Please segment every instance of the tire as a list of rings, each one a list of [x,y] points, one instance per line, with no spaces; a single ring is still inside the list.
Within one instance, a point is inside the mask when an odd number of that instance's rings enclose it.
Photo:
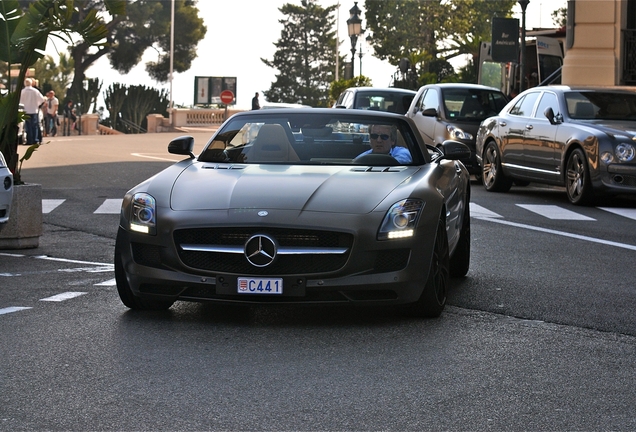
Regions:
[[[174,302],[172,301],[163,301],[142,299],[134,295],[131,289],[126,276],[122,261],[119,242],[116,242],[114,261],[116,285],[118,293],[123,304],[129,308],[135,310],[166,310],[170,308]]]
[[[465,204],[465,208],[459,240],[455,250],[450,260],[450,267],[449,272],[451,277],[458,278],[464,277],[468,273],[470,264],[470,205],[468,197]]]
[[[566,172],[565,183],[566,191],[569,201],[575,205],[587,205],[592,203],[594,198],[588,167],[585,154],[581,149],[577,148],[572,151],[568,157],[566,164]]]
[[[512,185],[513,181],[504,175],[501,165],[501,160],[498,147],[493,141],[489,141],[484,150],[482,161],[482,179],[485,190],[493,192],[505,192],[509,191]]]
[[[428,277],[421,295],[419,299],[408,307],[409,313],[413,316],[425,318],[435,318],[440,316],[445,306],[447,297],[447,292],[449,281],[449,249],[444,218],[440,218],[437,228],[433,254],[430,265]]]

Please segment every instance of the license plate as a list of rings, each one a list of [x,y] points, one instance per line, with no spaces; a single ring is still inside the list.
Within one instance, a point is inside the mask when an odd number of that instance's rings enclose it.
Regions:
[[[239,277],[237,280],[237,289],[239,294],[283,294],[283,278],[247,278]]]

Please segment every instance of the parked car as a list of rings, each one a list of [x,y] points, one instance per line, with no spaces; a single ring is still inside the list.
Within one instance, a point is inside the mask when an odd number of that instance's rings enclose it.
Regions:
[[[387,112],[392,112],[400,114],[405,114],[413,99],[416,93],[415,91],[401,88],[352,87],[347,89],[340,94],[334,106],[336,108],[356,109],[371,110]]]
[[[18,124],[18,143],[19,145],[23,145],[27,144],[26,131],[24,127],[24,121],[20,121]],[[24,113],[24,106],[23,104],[19,104],[19,110],[17,110],[21,113]]]
[[[633,90],[613,88],[592,88],[561,86],[534,87],[522,93],[509,103],[501,113],[484,121],[481,126],[477,138],[477,152],[481,163],[484,186],[489,191],[508,191],[513,181],[534,182],[565,186],[568,198],[573,204],[582,205],[592,203],[596,195],[636,194],[636,94]]]
[[[0,187],[0,231],[5,226],[9,219],[10,212],[13,193],[13,177],[11,172],[7,166],[6,162],[2,153],[0,153],[0,181],[2,181],[2,185]]]
[[[466,144],[471,150],[471,157],[462,161],[471,175],[481,176],[481,171],[475,155],[475,139],[480,123],[489,116],[499,113],[509,100],[502,92],[497,89],[475,84],[453,83],[441,83],[422,86],[410,106],[406,115],[414,121],[426,144],[437,146],[449,139],[457,140]]]
[[[128,191],[123,201],[114,257],[117,288],[123,304],[134,309],[168,309],[176,300],[239,303],[346,303],[398,305],[408,304],[409,311],[419,316],[436,317],[444,310],[449,276],[463,276],[468,272],[470,247],[469,174],[457,159],[470,153],[462,143],[448,141],[439,149],[426,147],[412,122],[406,116],[369,111],[312,108],[249,111],[235,114],[222,125],[197,157],[192,154],[194,139],[188,136],[173,139],[167,151],[188,157]],[[385,144],[391,153],[368,152]],[[408,157],[409,161],[400,162],[390,154]],[[354,132],[361,123],[368,132]]]

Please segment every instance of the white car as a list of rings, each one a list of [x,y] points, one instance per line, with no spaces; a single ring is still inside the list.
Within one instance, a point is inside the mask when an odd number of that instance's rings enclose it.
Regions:
[[[0,181],[2,182],[0,186],[0,231],[9,219],[9,217],[13,191],[13,177],[11,172],[8,168],[3,155],[0,152]]]

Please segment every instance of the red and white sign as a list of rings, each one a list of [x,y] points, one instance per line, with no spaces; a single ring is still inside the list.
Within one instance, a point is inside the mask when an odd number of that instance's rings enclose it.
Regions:
[[[234,93],[230,90],[225,90],[220,93],[220,98],[222,103],[226,104],[231,104],[234,100]]]

